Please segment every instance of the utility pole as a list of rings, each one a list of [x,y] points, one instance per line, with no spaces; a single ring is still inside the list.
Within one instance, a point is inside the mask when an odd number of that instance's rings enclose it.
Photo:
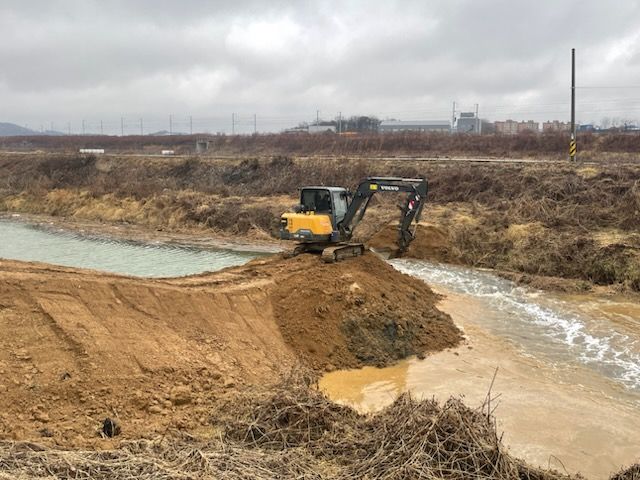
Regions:
[[[257,134],[257,116],[258,115],[254,114],[254,134]]]
[[[142,136],[144,135],[143,130],[143,118],[140,118],[140,135]]]
[[[475,105],[475,109],[476,127],[476,133],[479,134],[481,133],[481,123],[479,117],[479,105],[477,102]]]
[[[338,133],[342,133],[341,125],[342,123],[342,119],[341,112],[339,112],[338,130]]]
[[[317,110],[316,113],[316,125],[319,125],[319,110]]]
[[[232,113],[232,135],[235,135],[235,113]]]
[[[85,135],[85,121],[83,118],[82,123],[82,135]]]
[[[454,101],[453,100],[452,118],[452,122],[451,127],[452,131],[453,131],[455,124],[455,118],[456,102]]]
[[[125,118],[121,117],[121,136],[124,136],[124,119]]]
[[[189,116],[190,133],[190,135],[193,135],[193,125],[192,116]]]
[[[50,124],[50,131],[53,132],[54,128],[54,124],[52,121]]]
[[[577,147],[576,140],[575,110],[575,48],[572,48],[571,53],[571,136],[569,148],[569,154],[571,162],[576,160]]]
[[[100,129],[101,135],[104,135],[103,125],[103,121],[101,119],[100,122]]]
[[[172,125],[172,116],[173,115],[169,114],[169,133],[171,136],[173,132]]]

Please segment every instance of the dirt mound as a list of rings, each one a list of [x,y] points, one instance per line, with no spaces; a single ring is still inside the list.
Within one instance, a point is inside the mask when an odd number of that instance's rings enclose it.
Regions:
[[[425,223],[418,224],[415,238],[411,243],[404,256],[421,259],[427,259],[439,261],[451,261],[450,246],[450,241],[446,232],[441,228],[437,226]],[[369,247],[377,251],[393,253],[397,251],[397,237],[398,235],[397,224],[388,224],[366,242]]]
[[[274,256],[220,272],[175,279],[142,279],[36,264],[0,260],[0,423],[0,438],[46,440],[57,444],[103,446],[109,443],[96,435],[106,417],[114,419],[123,426],[120,438],[137,438],[174,428],[192,431],[210,429],[212,413],[229,394],[250,386],[273,383],[301,357],[312,366],[324,369],[329,362],[338,368],[369,364],[382,365],[410,354],[451,346],[459,341],[459,333],[448,317],[434,309],[435,296],[426,286],[399,273],[373,255],[333,265],[323,264],[318,256],[305,255],[288,261]]]
[[[278,282],[272,294],[275,315],[286,342],[316,368],[352,368],[367,365],[382,366],[407,356],[454,346],[460,341],[461,335],[448,316],[434,307],[437,297],[424,283],[397,271],[373,254],[368,253],[359,258],[335,264],[323,264],[316,257],[305,255],[291,260],[291,264],[303,266],[313,264],[313,268],[302,268],[288,277],[286,282]]]

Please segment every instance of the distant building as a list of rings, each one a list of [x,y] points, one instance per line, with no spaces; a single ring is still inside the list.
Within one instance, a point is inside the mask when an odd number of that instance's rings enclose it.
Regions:
[[[547,132],[566,132],[570,131],[570,123],[566,122],[561,122],[557,120],[543,122],[542,127],[542,131],[546,133]]]
[[[498,121],[494,122],[495,128],[496,133],[500,134],[509,135],[513,135],[529,131],[536,133],[539,131],[539,124],[531,120],[527,121],[523,121],[519,122],[510,119],[505,121]]]
[[[474,112],[461,112],[459,117],[456,122],[456,129],[457,133],[461,133],[478,134],[482,133],[482,122],[480,118],[478,118]]]
[[[451,133],[451,124],[448,120],[438,121],[409,121],[385,120],[380,123],[379,130],[381,132],[400,132],[404,131],[427,132],[438,132]]]
[[[539,133],[539,123],[531,120],[527,121],[523,121],[518,123],[518,133],[529,132]]]
[[[505,121],[498,121],[494,122],[495,128],[496,133],[500,134],[509,135],[518,134],[518,122],[510,119]]]
[[[336,127],[332,125],[309,125],[308,128],[308,133],[312,134],[325,133],[330,132],[335,133],[336,131]]]

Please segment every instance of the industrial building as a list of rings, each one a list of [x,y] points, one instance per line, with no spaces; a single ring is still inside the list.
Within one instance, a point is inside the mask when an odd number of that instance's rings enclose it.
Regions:
[[[456,122],[456,129],[457,133],[482,134],[482,122],[480,118],[473,112],[461,112],[459,117]]]
[[[379,130],[381,132],[400,132],[404,131],[427,132],[438,132],[451,133],[451,124],[448,120],[436,121],[409,121],[385,120],[380,123]]]

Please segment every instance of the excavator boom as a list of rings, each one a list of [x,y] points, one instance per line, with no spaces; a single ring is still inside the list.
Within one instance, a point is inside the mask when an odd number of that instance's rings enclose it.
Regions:
[[[404,203],[401,207],[401,215],[398,230],[398,243],[399,253],[403,253],[415,236],[415,229],[420,219],[428,190],[427,180],[423,178],[377,177],[368,177],[359,184],[342,222],[337,225],[342,235],[345,240],[350,240],[354,230],[365,214],[371,198],[377,193],[396,193],[403,192],[407,193]],[[413,230],[410,228],[414,225]]]

